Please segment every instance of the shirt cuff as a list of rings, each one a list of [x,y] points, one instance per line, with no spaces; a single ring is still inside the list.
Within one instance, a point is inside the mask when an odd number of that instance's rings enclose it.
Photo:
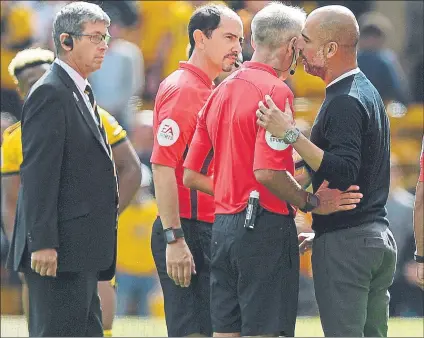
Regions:
[[[171,161],[157,158],[155,157],[154,159],[152,156],[151,161],[151,163],[154,164],[170,167],[176,169],[177,165],[177,163],[171,163]]]

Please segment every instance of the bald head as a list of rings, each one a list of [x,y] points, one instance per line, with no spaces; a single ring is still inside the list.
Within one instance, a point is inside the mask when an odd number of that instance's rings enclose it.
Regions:
[[[346,7],[338,5],[333,5],[331,6],[327,6],[321,7],[311,12],[307,19],[307,22],[316,27],[318,35],[322,42],[324,43],[332,41],[336,42],[339,46],[356,48],[359,38],[359,25],[353,13]]]
[[[321,7],[315,10],[308,16],[302,33],[302,37],[298,44],[299,51],[305,71],[311,75],[320,77],[327,84],[342,74],[357,67],[357,46],[359,38],[359,26],[353,13],[345,7],[337,5]]]

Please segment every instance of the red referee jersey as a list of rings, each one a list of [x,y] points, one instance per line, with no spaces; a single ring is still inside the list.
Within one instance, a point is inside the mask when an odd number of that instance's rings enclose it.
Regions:
[[[195,66],[181,61],[179,69],[168,76],[160,85],[155,101],[153,127],[155,137],[151,162],[157,164],[175,168],[177,182],[178,186],[179,210],[181,218],[192,219],[208,222],[214,222],[214,206],[213,197],[197,191],[186,188],[183,184],[183,163],[195,130],[198,114],[209,96],[213,88],[213,83],[203,71]],[[213,153],[209,152],[203,159],[201,170],[203,174],[212,175],[209,169]]]
[[[255,179],[254,171],[259,169],[286,170],[292,174],[294,173],[294,164],[292,156],[292,146],[287,145],[280,139],[276,138],[256,124],[256,113],[259,101],[263,100],[266,94],[270,95],[276,104],[284,110],[287,97],[292,107],[293,101],[293,94],[286,84],[278,78],[273,68],[265,64],[254,62],[245,62],[239,71],[234,73],[217,87],[200,113],[195,133],[184,166],[195,171],[200,171],[203,159],[210,150],[214,149],[214,191],[216,214],[233,214],[241,211],[246,207],[249,195],[252,190],[258,190],[260,194],[260,205],[271,212],[288,215],[289,211],[287,204],[279,199]]]

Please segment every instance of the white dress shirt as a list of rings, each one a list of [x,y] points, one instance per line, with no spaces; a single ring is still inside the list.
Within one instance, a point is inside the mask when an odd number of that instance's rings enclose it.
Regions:
[[[360,69],[358,67],[341,75],[328,84],[326,88],[347,77],[358,73],[360,72]]]
[[[57,58],[56,58],[54,62],[63,68],[71,78],[74,82],[84,100],[86,105],[90,112],[93,118],[98,126],[99,122],[95,114],[92,106],[91,105],[89,98],[87,94],[85,94],[85,89],[88,84],[89,86],[89,83],[87,79],[85,79],[76,71],[70,66],[68,64]]]

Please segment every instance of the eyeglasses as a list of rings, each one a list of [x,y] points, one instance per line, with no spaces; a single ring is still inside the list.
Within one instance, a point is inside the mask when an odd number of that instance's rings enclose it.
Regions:
[[[98,44],[102,42],[103,41],[105,41],[106,44],[108,44],[111,38],[111,37],[108,33],[104,34],[72,34],[70,35],[79,36],[85,36],[89,37],[91,42],[95,44]]]

